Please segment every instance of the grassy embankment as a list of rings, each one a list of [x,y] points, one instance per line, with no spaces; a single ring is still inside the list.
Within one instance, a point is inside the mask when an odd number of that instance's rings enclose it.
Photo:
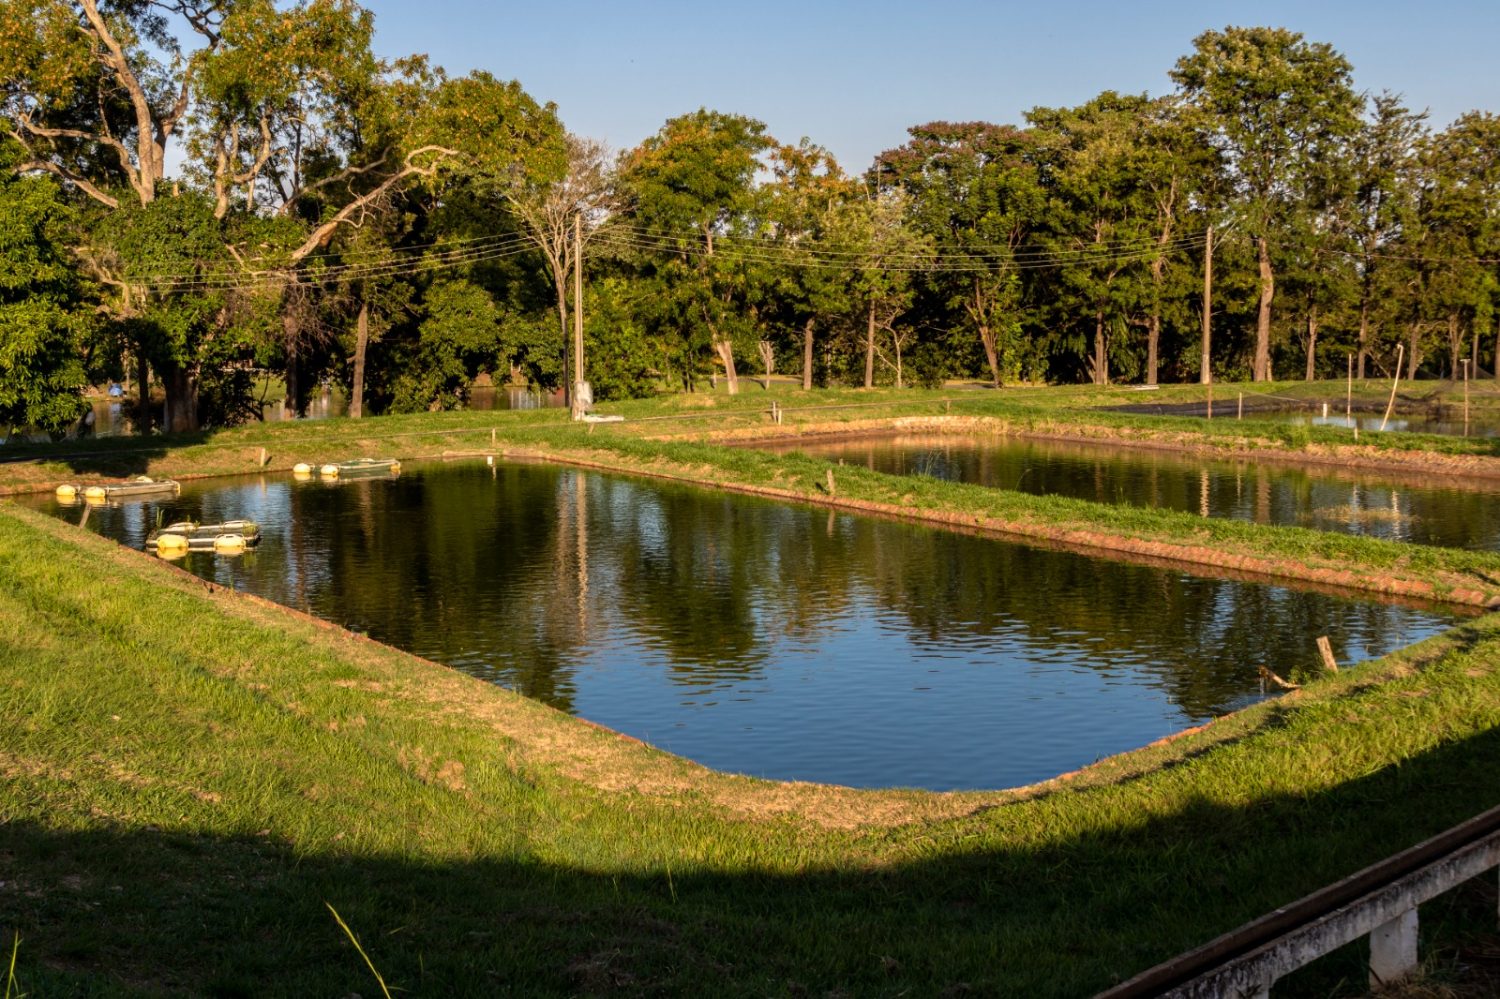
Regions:
[[[923,520],[1147,562],[1188,565],[1218,572],[1482,606],[1500,599],[1500,555],[1408,545],[1296,528],[1271,528],[1179,512],[1030,495],[921,478],[890,476],[793,453],[774,455],[721,445],[724,435],[771,430],[791,434],[861,429],[920,420],[982,426],[992,432],[1110,434],[1124,441],[1207,441],[1206,447],[1255,447],[1259,453],[1298,453],[1292,428],[1246,422],[1228,430],[1205,431],[1201,420],[1102,413],[1091,407],[1119,396],[1119,390],[1017,390],[1015,394],[839,391],[810,394],[775,388],[789,409],[780,428],[768,423],[765,397],[752,388],[737,399],[707,394],[618,404],[628,421],[589,428],[570,425],[561,411],[475,412],[257,425],[189,437],[84,441],[54,448],[46,460],[0,465],[0,491],[28,490],[92,476],[142,473],[183,477],[244,472],[259,467],[264,448],[270,470],[358,455],[393,454],[404,459],[467,450],[494,451],[581,463],[629,474],[650,474],[881,515]],[[1388,434],[1366,449],[1398,460],[1431,458],[1427,447],[1457,450],[1500,475],[1500,457],[1487,457],[1495,442]],[[1323,428],[1315,428],[1302,452],[1322,449]]]
[[[1086,994],[1495,804],[1500,748],[1500,614],[1467,623],[1411,649],[1222,720],[1205,730],[1021,793],[935,795],[781,785],[714,773],[570,719],[518,696],[203,582],[44,516],[4,505],[0,522],[0,934],[20,933],[18,980],[32,995],[152,993],[299,995],[378,991],[324,903],[347,919],[387,981],[414,994],[720,993],[725,995]],[[1358,972],[1354,956],[1321,972],[1313,989]]]

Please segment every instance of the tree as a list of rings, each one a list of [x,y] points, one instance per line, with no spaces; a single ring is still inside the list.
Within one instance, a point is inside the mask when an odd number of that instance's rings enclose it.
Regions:
[[[804,391],[813,388],[815,327],[848,310],[848,285],[842,264],[831,263],[825,252],[830,248],[830,228],[842,207],[854,197],[857,189],[828,151],[805,138],[795,146],[782,144],[770,153],[772,180],[759,188],[756,214],[769,250],[759,278],[762,313],[779,318],[781,329],[801,329],[801,380]],[[769,387],[772,341],[762,341]]]
[[[946,271],[942,287],[949,304],[960,311],[979,340],[995,387],[1020,372],[1021,286],[1015,267],[1017,253],[1039,220],[1045,200],[1032,161],[1032,136],[1018,128],[981,122],[958,123],[934,122],[908,129],[911,139],[904,146],[878,154],[870,179],[881,189],[900,187],[907,191],[912,222],[918,231],[931,237],[936,252],[945,257],[967,259],[971,266]]]
[[[749,218],[754,204],[754,179],[761,166],[760,156],[774,144],[764,136],[765,125],[750,118],[702,109],[673,119],[627,156],[623,183],[633,199],[634,218],[647,229],[647,236],[658,249],[651,266],[672,299],[668,305],[691,337],[700,330],[723,366],[730,393],[739,391],[734,355],[735,340],[758,341],[741,308],[747,291],[743,256],[715,252],[719,241],[754,230]]]
[[[84,299],[83,284],[68,250],[66,228],[74,223],[74,214],[62,201],[58,187],[50,178],[18,178],[0,173],[0,427],[32,426],[51,432],[63,431],[77,419],[86,407],[80,393],[87,381],[83,358],[83,340],[93,324]]]
[[[1414,224],[1415,201],[1420,182],[1417,152],[1425,133],[1425,113],[1410,112],[1396,95],[1385,93],[1373,99],[1369,111],[1350,147],[1354,177],[1354,194],[1349,206],[1347,226],[1358,269],[1358,326],[1355,369],[1357,378],[1364,379],[1372,341],[1372,326],[1391,290],[1388,278],[1387,257],[1407,226]]]
[[[618,211],[622,200],[615,181],[614,166],[606,148],[601,142],[569,134],[566,138],[566,168],[560,177],[519,178],[504,190],[507,201],[527,238],[543,254],[556,298],[556,311],[564,344],[574,338],[569,327],[569,289],[573,284],[575,256],[603,232]],[[582,339],[572,344],[573,372],[567,381],[577,383],[583,381]],[[575,383],[567,389],[575,420],[582,416],[582,402]]]
[[[839,205],[830,221],[827,243],[846,259],[850,268],[848,301],[862,313],[864,360],[863,387],[874,387],[875,361],[880,352],[878,336],[882,331],[891,335],[897,386],[902,384],[901,351],[907,338],[897,331],[896,320],[911,306],[914,295],[914,277],[932,264],[932,239],[907,224],[908,207],[906,193],[898,188]]]
[[[1224,31],[1207,31],[1194,40],[1195,52],[1180,59],[1171,74],[1185,96],[1210,118],[1213,141],[1225,157],[1235,183],[1238,221],[1255,241],[1260,278],[1260,293],[1252,370],[1255,381],[1270,380],[1270,334],[1275,282],[1272,255],[1272,243],[1285,232],[1286,220],[1306,207],[1301,198],[1313,187],[1324,164],[1340,155],[1343,142],[1356,131],[1359,100],[1352,87],[1350,63],[1328,44],[1304,42],[1300,34],[1283,29],[1227,27]]]

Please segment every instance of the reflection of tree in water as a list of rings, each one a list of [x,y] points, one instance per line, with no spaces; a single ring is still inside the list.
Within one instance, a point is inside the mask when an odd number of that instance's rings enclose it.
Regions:
[[[799,450],[896,474],[918,474],[1035,494],[1070,496],[1108,503],[1125,503],[1281,525],[1300,525],[1427,544],[1500,551],[1500,508],[1491,489],[1439,489],[1412,477],[1394,481],[1351,470],[1321,468],[1313,470],[1198,459],[1099,445],[960,436],[902,435],[896,437],[799,446]]]
[[[1124,669],[1149,675],[1189,714],[1200,717],[1222,711],[1257,688],[1257,665],[1285,668],[1315,663],[1314,638],[1329,634],[1337,653],[1346,657],[1352,639],[1362,649],[1373,635],[1381,652],[1405,644],[1398,632],[1407,611],[1371,603],[1346,602],[1315,593],[1210,579],[919,528],[862,522],[861,551],[869,552],[868,571],[882,605],[899,611],[934,652],[977,638],[995,638],[987,652],[1010,643],[1027,658],[1068,659],[1070,665],[1110,672]]]
[[[1258,664],[1278,670],[1314,662],[1313,639],[1328,633],[1341,660],[1369,636],[1393,648],[1406,611],[1102,561],[927,528],[555,468],[454,466],[386,480],[294,486],[286,493],[283,532],[264,543],[255,564],[235,563],[241,585],[571,711],[575,702],[578,664],[600,652],[619,661],[639,646],[644,663],[663,662],[675,684],[698,691],[752,682],[787,655],[820,651],[835,634],[872,628],[867,647],[881,649],[882,628],[891,634],[890,656],[917,654],[964,659],[999,669],[1034,669],[1040,664],[1145,677],[1194,717],[1214,713],[1256,691]]]
[[[762,665],[767,655],[765,625],[757,611],[757,598],[774,591],[775,574],[764,550],[775,528],[739,500],[672,489],[645,489],[622,480],[601,480],[601,512],[612,542],[612,557],[616,561],[617,603],[623,618],[648,631],[652,645],[670,661],[675,678],[689,685],[751,675]]]
[[[312,599],[318,613],[365,631],[380,640],[456,666],[562,708],[570,709],[575,692],[567,665],[580,644],[577,623],[565,613],[565,601],[550,600],[548,591],[564,583],[565,572],[539,577],[539,571],[556,564],[561,527],[548,485],[557,481],[556,471],[512,468],[458,468],[388,480],[351,482],[334,489],[299,490],[316,510],[298,511],[297,520],[315,517],[325,524],[330,580]]]

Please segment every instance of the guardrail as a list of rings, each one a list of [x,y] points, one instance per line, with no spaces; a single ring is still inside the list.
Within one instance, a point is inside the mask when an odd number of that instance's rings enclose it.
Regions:
[[[1367,934],[1370,940],[1370,980],[1372,987],[1395,982],[1418,968],[1418,905],[1500,864],[1500,811],[1498,807],[1228,933],[1196,949],[1177,956],[1099,994],[1098,999],[1136,999],[1140,997],[1170,997],[1174,999],[1265,999],[1276,980]]]

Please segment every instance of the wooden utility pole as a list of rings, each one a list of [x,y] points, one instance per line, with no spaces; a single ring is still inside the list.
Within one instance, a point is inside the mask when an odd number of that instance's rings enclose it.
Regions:
[[[1467,437],[1469,433],[1469,367],[1470,359],[1466,358],[1462,361],[1463,366],[1464,404],[1464,437]]]
[[[582,261],[581,216],[575,214],[574,223],[574,319],[572,391],[571,396],[571,419],[582,420],[586,407],[583,394],[583,311],[581,265]]]
[[[1213,229],[1211,224],[1207,229],[1206,234],[1202,304],[1202,333],[1200,375],[1200,384],[1210,384],[1212,380],[1210,363],[1211,329]]]

